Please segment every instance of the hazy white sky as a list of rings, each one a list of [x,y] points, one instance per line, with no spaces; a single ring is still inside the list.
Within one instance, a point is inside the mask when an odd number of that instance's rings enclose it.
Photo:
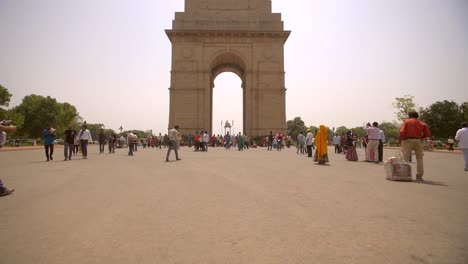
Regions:
[[[417,104],[424,107],[441,100],[468,101],[468,0],[294,0],[272,0],[274,12],[282,13],[285,29],[293,31],[285,47],[287,99],[287,119],[301,116],[308,126],[323,124],[333,127],[344,125],[349,127],[360,126],[365,121],[391,121],[395,119],[392,104],[394,98],[408,94],[415,95]],[[0,84],[8,88],[13,95],[11,106],[18,105],[24,96],[34,93],[53,97],[62,102],[68,102],[76,106],[87,122],[104,124],[109,128],[139,129],[165,132],[168,122],[171,45],[163,29],[169,29],[175,12],[184,10],[184,0],[0,0]],[[219,133],[221,120],[235,120],[235,131],[242,129],[242,93],[240,80],[235,74],[223,73],[215,80],[213,132]]]

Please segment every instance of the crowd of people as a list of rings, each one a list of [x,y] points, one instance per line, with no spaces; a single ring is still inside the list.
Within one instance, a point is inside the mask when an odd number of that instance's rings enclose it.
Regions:
[[[193,135],[181,136],[178,130],[180,126],[176,126],[163,136],[160,132],[158,136],[146,136],[140,139],[137,134],[131,131],[125,136],[112,133],[105,134],[103,128],[98,135],[99,153],[103,154],[107,144],[109,153],[115,153],[115,147],[128,147],[128,156],[133,156],[140,144],[145,148],[167,148],[166,162],[169,162],[170,152],[175,151],[176,162],[180,160],[178,149],[182,146],[194,147],[195,152],[208,152],[209,147],[222,147],[228,151],[233,147],[240,151],[258,147],[257,143],[244,134],[231,135],[228,131],[225,135],[209,135],[207,131],[197,132]],[[383,161],[383,142],[385,142],[385,134],[379,127],[377,121],[365,127],[366,135],[361,140],[356,136],[353,130],[349,130],[345,135],[334,134],[332,142],[336,154],[343,153],[348,161],[358,161],[356,147],[361,147],[361,143],[365,150],[365,162],[379,163]],[[432,136],[428,126],[420,120],[417,112],[410,112],[409,117],[403,124],[400,130],[399,141],[403,158],[406,162],[411,161],[412,152],[415,153],[417,165],[416,180],[422,182],[424,173],[423,158],[423,140]],[[329,144],[328,129],[325,125],[321,125],[317,131],[308,130],[300,132],[296,139],[297,145],[297,154],[307,154],[307,157],[313,157],[313,161],[320,165],[329,164],[328,148]],[[85,123],[78,132],[71,125],[64,133],[64,161],[70,161],[74,155],[82,154],[82,159],[88,159],[88,145],[92,140],[92,136]],[[281,151],[284,147],[291,147],[292,137],[270,131],[268,136],[261,139],[260,146],[266,147],[268,152],[274,150]],[[57,130],[49,125],[41,131],[45,151],[46,161],[53,161],[55,140],[57,136]],[[468,125],[465,121],[460,130],[458,130],[454,139],[450,138],[449,145],[457,141],[459,149],[463,152],[465,164],[465,171],[468,171]],[[0,124],[0,148],[6,143],[6,132],[12,132],[17,129],[4,119]],[[12,194],[14,190],[5,187],[0,178],[0,196]],[[449,150],[453,149],[452,144]]]

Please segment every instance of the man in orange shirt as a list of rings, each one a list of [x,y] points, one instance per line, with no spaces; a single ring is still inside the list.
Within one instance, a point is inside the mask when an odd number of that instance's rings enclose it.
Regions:
[[[417,162],[417,166],[416,181],[422,181],[423,176],[424,172],[423,161],[423,139],[431,137],[431,133],[427,125],[423,122],[419,120],[419,114],[416,112],[409,112],[409,118],[403,124],[401,128],[399,138],[399,142],[402,147],[402,151],[403,159],[408,162],[410,155],[411,151],[415,151]]]

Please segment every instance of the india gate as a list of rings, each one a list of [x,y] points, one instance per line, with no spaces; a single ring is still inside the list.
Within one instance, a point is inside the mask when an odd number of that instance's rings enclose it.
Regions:
[[[213,134],[212,118],[214,79],[223,72],[232,72],[239,76],[242,82],[243,96],[243,132],[251,136],[266,135],[270,131],[286,133],[286,95],[284,61],[284,45],[291,32],[284,30],[281,14],[273,13],[271,0],[185,0],[185,12],[177,12],[172,23],[172,29],[165,31],[172,44],[172,61],[170,89],[170,105],[169,128],[179,124],[181,134],[192,134],[196,131],[207,130]]]

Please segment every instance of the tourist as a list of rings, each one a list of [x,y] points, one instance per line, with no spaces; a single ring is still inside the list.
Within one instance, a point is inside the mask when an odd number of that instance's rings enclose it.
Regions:
[[[83,159],[87,159],[88,149],[87,149],[89,142],[92,142],[92,137],[90,132],[87,128],[87,126],[85,123],[82,127],[81,131],[79,132],[78,139],[79,139],[83,157],[81,158]]]
[[[179,126],[177,124],[174,128],[169,131],[169,135],[168,136],[169,140],[168,149],[166,157],[166,162],[169,162],[169,157],[172,150],[174,150],[176,158],[176,160],[181,160],[178,155],[178,133]]]
[[[6,132],[2,130],[0,130],[0,148],[1,148],[5,145],[6,141]]]
[[[312,145],[314,140],[314,136],[310,129],[311,128],[307,129],[306,141],[306,145],[308,157],[312,157]]]
[[[9,122],[1,121],[0,126],[0,148],[5,144],[7,135],[5,131],[10,131],[14,132],[16,129],[16,127],[10,125]],[[12,189],[9,189],[4,186],[0,178],[0,196],[6,196],[11,194],[16,190]]]
[[[272,150],[274,139],[274,135],[273,137],[272,131],[270,131],[268,137],[267,145],[268,144],[267,150]]]
[[[378,160],[379,162],[383,162],[383,150],[384,142],[386,141],[385,134],[383,130],[379,130],[380,134],[380,136],[378,148]]]
[[[99,144],[100,155],[101,154],[105,153],[104,152],[104,150],[106,142],[106,136],[103,129],[100,129],[100,132],[98,136]]]
[[[231,137],[228,131],[227,133],[224,137],[224,146],[226,150],[229,150],[231,146]]]
[[[277,141],[277,151],[281,151],[283,146],[282,143],[283,145],[283,136],[280,132],[280,134],[278,134],[276,139]]]
[[[134,131],[130,131],[127,136],[127,142],[129,150],[128,154],[129,156],[133,156],[135,148],[134,147],[135,144],[137,144],[138,139],[136,135],[132,132]]]
[[[210,140],[210,136],[206,130],[203,135],[203,139],[204,151],[207,152],[208,152],[208,148]]]
[[[194,141],[195,151],[199,151],[200,149],[200,136],[197,130],[194,136]]]
[[[378,123],[374,121],[371,127],[369,122],[366,128],[365,128],[367,132],[369,142],[367,146],[366,159],[367,162],[373,162],[378,163],[378,150],[379,144],[381,137],[380,130],[378,127]],[[374,154],[373,157],[371,157],[371,152],[375,153]]]
[[[402,151],[403,159],[408,162],[409,156],[411,151],[415,151],[416,157],[417,166],[416,181],[422,181],[424,173],[423,158],[423,139],[431,137],[431,132],[426,124],[418,119],[420,115],[416,112],[409,112],[409,118],[403,124],[400,130],[399,141],[402,146]]]
[[[354,132],[351,130],[347,132],[346,137],[346,145],[347,149],[346,158],[348,161],[358,161],[358,156],[356,151],[355,142],[355,138],[352,132]]]
[[[285,139],[286,147],[289,148],[290,148],[291,144],[292,138],[290,134],[288,134]]]
[[[76,155],[78,154],[79,150],[79,146],[80,142],[78,136],[78,132],[75,136],[74,141],[73,150],[73,154]]]
[[[450,136],[447,142],[449,147],[448,151],[449,150],[450,151],[454,151],[454,139],[451,137]]]
[[[247,134],[244,134],[243,140],[244,142],[244,148],[249,149],[249,136],[248,138]]]
[[[299,135],[297,137],[297,142],[298,146],[297,147],[297,152],[296,152],[298,155],[300,150],[301,154],[304,154],[306,140],[304,134],[305,133],[301,131]]]
[[[64,161],[71,160],[72,155],[74,147],[75,141],[75,139],[77,135],[77,133],[73,126],[74,125],[70,125],[68,129],[64,132],[65,136],[64,145],[64,157],[65,157]]]
[[[321,124],[317,133],[316,132],[315,140],[317,148],[315,153],[314,162],[316,162],[320,165],[323,165],[329,162],[328,155],[328,131],[326,126],[322,125]]]
[[[133,131],[134,139],[132,143],[133,148],[133,152],[137,152],[138,151],[138,147],[139,139],[137,135],[136,131]]]
[[[341,138],[338,133],[335,133],[335,136],[333,138],[333,144],[335,147],[335,153],[341,153],[340,147],[341,139]]]
[[[117,138],[117,137],[114,133],[110,133],[108,137],[108,148],[109,154],[114,153],[115,153],[115,146]]]
[[[237,145],[238,151],[243,151],[244,147],[244,140],[242,135],[240,131],[237,137]]]
[[[45,149],[46,159],[47,157],[46,161],[53,160],[53,156],[56,133],[56,130],[51,126],[53,125],[49,124],[48,127],[42,130],[42,136]]]
[[[457,139],[458,144],[458,148],[463,152],[464,158],[464,163],[465,161],[464,167],[465,171],[468,171],[468,123],[466,122],[465,121],[462,125],[462,128],[457,131],[455,138],[456,141]]]

